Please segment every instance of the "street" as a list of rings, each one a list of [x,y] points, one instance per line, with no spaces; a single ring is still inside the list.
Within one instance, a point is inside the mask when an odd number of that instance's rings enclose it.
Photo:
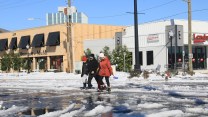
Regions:
[[[208,115],[208,97],[207,99],[208,89],[207,82],[195,82],[183,81],[179,82],[163,81],[142,81],[138,83],[129,82],[122,86],[116,85],[114,87],[112,83],[112,91],[110,94],[106,92],[97,92],[96,89],[82,90],[78,88],[69,89],[65,88],[65,90],[44,89],[38,89],[10,88],[12,89],[2,88],[1,90],[0,99],[3,103],[2,107],[5,110],[10,109],[14,105],[22,108],[9,114],[4,111],[8,117],[19,116],[37,116],[42,115],[43,117],[46,112],[50,113],[55,113],[59,112],[58,116],[63,116],[68,113],[68,114],[81,109],[84,105],[85,108],[80,111],[73,116],[98,116],[106,117],[111,116],[115,117],[130,116],[130,117],[137,116],[142,117],[146,116],[148,117],[160,115],[179,116],[191,117],[195,116],[199,117],[203,117]],[[59,111],[65,109],[72,104],[76,105],[69,110],[61,112]],[[57,87],[61,89],[62,86]],[[19,79],[18,82],[22,82]],[[0,115],[2,115],[1,110]]]

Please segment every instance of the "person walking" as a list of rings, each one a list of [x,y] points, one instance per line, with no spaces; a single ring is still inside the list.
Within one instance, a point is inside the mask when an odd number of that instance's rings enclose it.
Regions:
[[[105,84],[103,83],[103,79],[104,77],[107,85],[107,91],[111,91],[110,83],[109,78],[112,74],[113,76],[113,73],[110,61],[105,55],[104,57],[104,53],[100,53],[99,56],[100,61],[99,64],[99,72],[98,74],[100,78],[99,79],[100,81],[99,82],[101,85],[101,89],[104,90],[105,88]]]
[[[88,64],[88,70],[89,74],[88,81],[88,88],[91,89],[93,85],[92,84],[91,82],[93,78],[94,76],[96,81],[98,84],[98,79],[96,78],[98,66],[99,66],[98,62],[95,58],[94,54],[90,54]]]
[[[87,83],[88,75],[88,61],[86,56],[83,56],[82,59],[83,62],[81,75],[83,84],[83,87],[80,88],[85,89],[86,89],[87,85],[86,87]]]

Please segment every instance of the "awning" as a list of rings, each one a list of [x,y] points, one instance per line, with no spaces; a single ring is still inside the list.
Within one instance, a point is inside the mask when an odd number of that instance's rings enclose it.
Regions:
[[[46,41],[46,46],[55,46],[60,45],[60,32],[59,31],[57,32],[50,32],[48,36],[47,43]]]
[[[13,50],[17,48],[17,37],[13,37],[11,40],[9,47],[9,49],[12,49]]]
[[[0,51],[3,51],[8,49],[8,39],[0,39]]]
[[[29,43],[30,46],[30,36],[22,36],[20,41],[18,47],[22,49],[26,49],[26,47]]]
[[[34,47],[43,47],[44,45],[44,34],[36,34],[33,39],[32,44],[31,46]]]

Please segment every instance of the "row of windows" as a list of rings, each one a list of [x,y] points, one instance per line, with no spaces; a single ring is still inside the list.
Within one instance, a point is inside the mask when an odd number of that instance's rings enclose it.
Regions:
[[[155,64],[153,62],[154,58],[153,54],[154,56],[153,51],[147,51],[146,53],[146,57],[147,65],[151,65]],[[139,53],[139,57],[140,65],[143,65],[143,53],[141,50]]]
[[[13,50],[18,48],[22,49],[26,49],[26,46],[29,45],[31,47],[37,47],[52,46],[56,46],[60,45],[60,33],[59,31],[57,32],[50,32],[48,35],[48,37],[46,43],[45,42],[45,38],[43,33],[41,34],[36,34],[33,38],[32,43],[29,42],[31,42],[30,35],[24,36],[21,37],[19,42],[17,45],[17,37],[13,37],[10,42],[9,46],[8,43],[8,39],[0,39],[0,51],[5,51],[3,50],[11,49]]]

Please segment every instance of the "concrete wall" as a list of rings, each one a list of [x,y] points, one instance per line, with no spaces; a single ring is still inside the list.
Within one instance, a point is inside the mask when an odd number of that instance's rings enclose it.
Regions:
[[[98,39],[96,40],[84,40],[84,49],[85,51],[88,47],[92,52],[93,53],[96,55],[99,55],[100,51],[102,51],[105,46],[108,46],[110,49],[111,52],[115,47],[115,43],[114,39],[104,39],[100,40],[102,39]]]

